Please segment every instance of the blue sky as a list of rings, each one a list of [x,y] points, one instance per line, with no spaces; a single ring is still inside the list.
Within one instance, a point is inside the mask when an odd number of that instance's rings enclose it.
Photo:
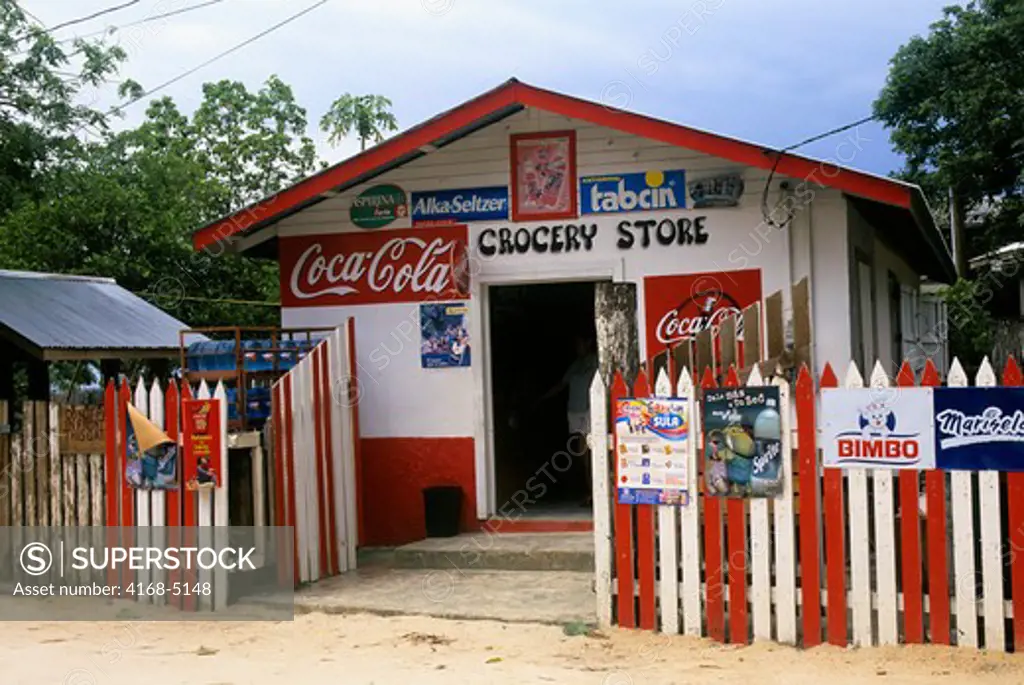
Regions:
[[[332,149],[314,127],[332,100],[343,92],[383,94],[391,98],[401,127],[408,127],[513,77],[541,86],[780,148],[865,116],[884,81],[890,56],[914,34],[924,34],[949,0],[915,0],[894,5],[890,0],[792,0],[783,4],[754,0],[632,0],[628,2],[556,0],[332,0],[301,19],[166,89],[186,111],[196,105],[202,82],[230,77],[255,88],[272,73],[293,86],[298,100],[309,110],[310,132],[324,157],[336,162],[358,149],[354,140]],[[224,0],[216,5],[113,34],[132,57],[122,73],[152,88],[309,5],[315,0]],[[861,150],[849,165],[884,175],[901,165],[881,127],[872,123],[860,127]],[[144,0],[129,8],[57,33],[61,37],[90,32],[195,4],[201,0]],[[118,4],[121,0],[21,0],[46,26]],[[800,148],[802,153],[826,158],[833,157],[842,136]],[[112,85],[91,96],[104,105],[118,102]],[[125,124],[136,124],[144,108],[142,102],[130,108]]]

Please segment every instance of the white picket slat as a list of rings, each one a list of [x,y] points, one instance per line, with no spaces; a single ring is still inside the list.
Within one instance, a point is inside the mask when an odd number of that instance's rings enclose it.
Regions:
[[[214,543],[212,537],[213,515],[213,496],[209,490],[201,489],[195,493],[197,514],[196,522],[199,546],[210,546]],[[199,568],[197,575],[197,580],[201,585],[208,584],[212,588],[214,580],[211,570]],[[210,594],[200,593],[198,597],[200,610],[208,611],[213,609],[213,600]],[[196,399],[213,399],[208,383],[204,380],[199,385],[196,395]]]
[[[681,369],[677,384],[677,396],[688,399],[688,413],[691,424],[691,438],[687,442],[687,470],[689,503],[680,510],[680,526],[682,586],[683,632],[688,635],[699,637],[702,633],[702,613],[701,604],[702,592],[700,575],[702,556],[700,541],[700,502],[698,480],[697,455],[698,444],[701,433],[701,418],[697,410],[696,395],[690,370],[685,367]]]
[[[896,572],[895,518],[893,499],[892,471],[887,469],[874,469],[872,473],[874,488],[873,494],[877,585],[878,627],[878,644],[883,645],[897,644],[899,639],[897,614],[898,610],[897,597]],[[891,386],[890,380],[880,362],[876,361],[870,379],[870,386],[874,388],[886,388]]]
[[[850,566],[850,605],[852,616],[852,643],[857,646],[869,646],[873,643],[872,616],[871,569],[871,558],[867,479],[869,469],[856,467],[844,469],[848,484],[848,503]],[[864,388],[863,378],[855,363],[851,361],[843,385],[850,389]]]
[[[350,361],[352,353],[347,334],[350,318],[344,325],[335,330],[335,352],[331,356],[333,365],[331,384],[332,400],[338,418],[336,435],[340,478],[337,489],[339,522],[343,522],[345,526],[339,525],[339,544],[344,545],[345,557],[344,571],[356,569],[356,555],[358,544],[358,520],[355,469],[355,426],[354,413],[357,409],[350,400],[349,384],[356,383],[356,378],[349,378]],[[358,401],[358,396],[350,399]]]
[[[954,586],[950,589],[954,592],[958,646],[978,647],[976,592],[976,572],[974,552],[975,535],[972,499],[972,477],[969,471],[954,470],[950,473],[952,518]],[[954,358],[950,366],[947,382],[948,387],[964,387],[968,385],[968,379],[958,359]]]
[[[980,520],[982,583],[982,599],[984,619],[985,650],[1005,651],[1005,637],[1002,569],[999,471],[982,470],[978,474]],[[980,366],[976,378],[976,387],[992,387],[997,385],[996,375],[987,357]]]
[[[594,524],[595,586],[596,616],[601,627],[611,626],[612,618],[612,520],[611,493],[609,482],[608,406],[609,398],[600,375],[595,373],[590,389],[591,425],[590,436],[593,513]]]
[[[153,529],[150,538],[154,546],[161,548],[165,547],[165,537],[161,529],[166,525],[166,507],[165,492],[161,490],[150,491],[150,524]],[[149,391],[149,400],[148,415],[153,424],[161,429],[165,428],[164,396],[158,381],[154,378]],[[151,574],[151,582],[156,583],[166,582],[165,573],[161,570],[154,570]],[[166,599],[158,595],[153,595],[152,601],[157,604],[164,604]],[[181,459],[179,455],[177,467],[181,469]]]
[[[794,494],[794,476],[792,466],[793,434],[790,387],[782,373],[776,373],[773,382],[779,389],[780,402],[782,466],[783,492],[774,502],[774,528],[775,532],[774,551],[776,582],[775,594],[776,602],[776,619],[777,641],[786,644],[795,644],[797,639],[796,545],[795,539]]]
[[[135,520],[137,531],[136,543],[147,547],[151,542],[149,538],[151,491],[139,488],[135,490],[136,516]],[[139,412],[149,418],[149,401],[148,392],[141,377],[137,381],[132,403]],[[136,580],[140,585],[141,591],[136,594],[137,601],[144,603],[150,602],[150,597],[145,590],[151,581],[149,570],[142,568],[136,571]],[[125,417],[126,422],[130,422],[130,417]]]
[[[674,505],[657,506],[658,517],[659,571],[659,592],[661,616],[661,631],[670,634],[676,634],[680,632],[679,611],[679,601],[678,530],[677,515],[678,507]],[[665,368],[661,368],[656,378],[654,392],[656,397],[668,397],[672,395],[672,384]],[[686,441],[692,441],[695,437],[690,433]]]
[[[771,627],[772,623],[771,610],[771,538],[768,500],[764,498],[755,498],[750,501],[750,547],[752,580],[751,593],[751,605],[754,641],[771,641]],[[747,386],[760,386],[764,384],[759,368],[756,364],[747,379]],[[781,416],[783,407],[778,407]]]
[[[221,436],[221,459],[220,472],[217,476],[219,481],[211,496],[213,501],[214,544],[219,550],[228,547],[229,504],[228,489],[229,461],[228,457],[227,434],[228,411],[226,389],[223,382],[218,382],[214,392],[214,399],[219,400]],[[228,593],[228,571],[218,564],[214,572],[214,610],[222,610],[227,607]]]

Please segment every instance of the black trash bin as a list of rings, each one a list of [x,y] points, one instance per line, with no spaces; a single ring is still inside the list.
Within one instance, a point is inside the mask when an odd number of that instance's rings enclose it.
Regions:
[[[460,486],[434,486],[423,489],[424,511],[427,537],[452,537],[459,534],[463,493]]]

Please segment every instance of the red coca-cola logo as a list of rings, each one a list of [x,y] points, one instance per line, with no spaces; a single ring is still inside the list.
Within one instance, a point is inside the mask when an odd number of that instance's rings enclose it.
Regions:
[[[467,284],[458,271],[466,252],[466,230],[463,225],[435,228],[282,238],[280,247],[282,302],[284,306],[319,306],[431,300],[466,297]]]
[[[707,328],[716,329],[729,316],[739,314],[746,307],[761,299],[761,270],[753,269],[740,271],[647,277],[643,280],[646,322],[647,354],[653,356],[670,346],[692,339]],[[742,333],[742,328],[738,325],[738,333]]]

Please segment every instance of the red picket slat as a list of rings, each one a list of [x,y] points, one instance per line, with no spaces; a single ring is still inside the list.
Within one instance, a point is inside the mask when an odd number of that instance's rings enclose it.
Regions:
[[[937,644],[950,645],[950,593],[948,573],[947,544],[947,517],[945,475],[943,471],[936,469],[929,469],[925,475],[925,479],[927,515],[925,519],[927,548],[930,642]],[[941,385],[936,367],[929,358],[926,363],[921,382],[921,386],[932,387]]]
[[[799,497],[800,565],[803,632],[804,647],[812,647],[821,644],[820,562],[818,528],[819,522],[817,493],[818,489],[818,465],[816,444],[815,395],[813,381],[808,368],[804,364],[800,370],[795,389],[800,489]]]
[[[838,468],[824,468],[823,502],[826,573],[827,605],[826,609],[827,621],[826,625],[827,639],[830,644],[847,647],[847,626],[846,577],[844,500],[843,495],[843,471]],[[826,364],[820,382],[820,388],[838,388],[838,380],[831,366]]]
[[[1013,609],[1013,626],[1014,648],[1018,653],[1024,650],[1024,560],[1021,553],[1024,548],[1024,472],[1008,472],[1007,476],[1008,534],[1008,544],[1011,551],[1011,597]],[[1023,384],[1021,370],[1013,357],[1009,357],[1004,368],[1002,382],[1004,386],[1019,386]]]
[[[185,528],[197,526],[197,509],[196,494],[194,491],[182,490],[182,524]],[[181,401],[193,399],[193,393],[190,385],[186,382],[181,385]]]
[[[335,485],[332,410],[335,401],[330,390],[333,386],[328,352],[329,343],[321,343],[321,396],[323,400],[321,404],[321,418],[324,428],[325,454],[326,463],[328,515],[328,540],[330,548],[330,561],[329,570],[332,575],[339,573],[340,561],[338,557],[337,506]],[[332,350],[331,354],[337,354]]]
[[[182,504],[182,521],[185,545],[191,547],[198,543],[197,515],[198,507],[197,499],[198,492],[183,489],[181,494]],[[188,592],[182,596],[182,606],[185,611],[198,611],[198,598],[196,593]],[[184,571],[184,581],[189,588],[194,587],[198,580],[198,575],[195,567]],[[183,382],[181,388],[181,397],[182,401],[194,398],[190,383]],[[183,416],[183,423],[188,418]]]
[[[639,588],[639,628],[647,630],[655,630],[657,626],[656,597],[654,505],[636,505],[637,528],[636,533],[637,561]],[[651,397],[652,392],[646,375],[642,370],[638,375],[633,387],[633,396],[639,398]]]
[[[634,597],[633,549],[632,538],[632,512],[629,505],[619,504],[617,496],[618,482],[613,489],[614,512],[615,566],[616,567],[618,624],[623,627],[636,627]],[[617,400],[628,396],[628,389],[620,373],[616,371],[610,391],[610,410],[613,418]],[[618,440],[614,437],[613,454],[617,454]],[[616,435],[617,431],[613,430],[611,434]]]
[[[322,404],[320,376],[323,371],[319,351],[321,344],[311,352],[312,374],[313,422],[314,444],[317,478],[315,485],[317,494],[319,565],[320,577],[327,576],[329,565],[328,561],[327,522],[327,508],[324,485],[326,479],[325,470],[323,436],[321,417]]]
[[[293,527],[293,564],[294,572],[293,579],[296,584],[300,581],[300,574],[296,505],[295,471],[294,466],[294,440],[292,406],[292,380],[290,374],[282,378],[284,402],[283,407],[285,432],[284,437],[285,448],[284,453],[287,478],[287,494],[288,504],[287,513],[288,519],[286,525]]]
[[[286,526],[286,513],[287,505],[285,493],[285,462],[283,449],[284,441],[284,432],[283,413],[284,409],[283,382],[278,382],[272,389],[272,431],[274,442],[274,453],[273,460],[275,477],[274,482],[274,517],[273,526],[282,527]],[[282,545],[277,548],[278,556],[278,582],[284,582],[287,575],[287,559],[288,551]]]
[[[168,383],[165,393],[165,421],[166,433],[173,441],[179,445],[177,483],[176,487],[168,490],[166,494],[166,525],[171,528],[169,539],[169,546],[176,547],[181,547],[181,496],[180,491],[182,478],[183,456],[179,439],[179,419],[180,409],[177,383],[172,379]],[[168,572],[168,581],[172,588],[181,581],[181,571],[179,567]],[[172,606],[181,607],[181,595],[168,597],[168,601]]]
[[[106,536],[106,544],[109,548],[116,547],[118,543],[116,527],[120,525],[119,509],[120,495],[119,487],[121,482],[118,473],[117,409],[117,396],[114,380],[108,380],[104,393],[105,439],[105,459],[104,466],[106,499],[105,524],[108,528]],[[113,568],[108,568],[106,574],[108,586],[118,584],[118,570]]]
[[[917,470],[901,470],[899,474],[899,493],[900,513],[902,586],[904,601],[904,636],[907,644],[916,644],[924,642],[922,568],[919,510],[919,476]],[[904,361],[897,376],[896,382],[898,387],[913,387],[915,383],[914,374],[908,362]]]
[[[723,643],[726,641],[725,628],[723,570],[723,555],[721,501],[718,497],[708,496],[705,488],[704,505],[704,520],[705,534],[704,538],[705,560],[707,629],[709,637]],[[703,389],[716,388],[713,372],[710,367],[705,367],[700,384]],[[703,438],[699,453],[703,456]]]
[[[131,393],[126,379],[122,379],[116,403],[116,419],[118,427],[119,442],[117,451],[118,459],[117,470],[115,474],[120,494],[120,525],[126,529],[122,531],[122,544],[126,547],[133,547],[135,543],[133,532],[130,528],[134,526],[134,491],[125,481],[125,477],[127,461],[127,407],[131,400]],[[122,590],[122,596],[128,596],[127,589],[135,580],[134,572],[122,568],[120,583]]]
[[[746,592],[746,500],[737,498],[729,498],[726,506],[728,561],[727,567],[728,573],[730,643],[745,644],[748,640],[748,616]],[[724,384],[727,388],[740,386],[738,375],[734,366],[729,367]]]

